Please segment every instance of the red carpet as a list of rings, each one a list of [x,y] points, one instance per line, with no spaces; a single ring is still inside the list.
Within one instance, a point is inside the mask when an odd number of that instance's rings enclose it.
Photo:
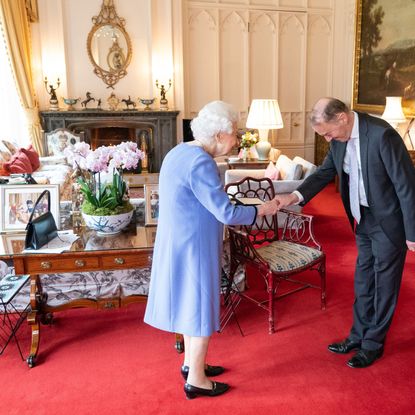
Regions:
[[[43,327],[38,366],[30,370],[20,359],[14,343],[0,357],[0,413],[9,415],[124,414],[278,414],[282,415],[335,414],[413,414],[415,410],[415,355],[414,320],[415,283],[413,273],[415,254],[408,255],[398,308],[390,331],[383,358],[369,368],[358,370],[345,366],[348,357],[327,352],[327,344],[347,335],[351,322],[351,307],[353,299],[353,273],[355,253],[354,239],[340,204],[340,198],[331,186],[305,207],[305,212],[317,215],[315,223],[316,233],[327,254],[328,306],[326,311],[320,311],[318,291],[306,290],[277,302],[277,334],[268,335],[267,317],[265,312],[246,302],[242,303],[237,312],[246,337],[241,337],[234,321],[230,322],[223,333],[213,336],[208,362],[226,365],[228,371],[217,379],[231,384],[232,390],[221,397],[186,400],[179,371],[182,357],[174,351],[174,336],[143,324],[144,305],[133,305],[116,311],[100,311],[81,309],[58,313],[53,327]],[[23,347],[28,351],[29,335],[24,326],[21,331]]]

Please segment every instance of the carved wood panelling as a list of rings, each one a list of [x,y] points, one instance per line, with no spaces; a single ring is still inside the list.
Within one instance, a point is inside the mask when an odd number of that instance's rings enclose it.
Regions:
[[[276,98],[277,70],[277,62],[275,52],[277,49],[277,34],[276,25],[270,13],[250,13],[250,20],[249,47],[249,67],[250,71],[249,84],[249,99],[264,98]]]
[[[244,126],[250,101],[256,98],[278,98],[284,121],[284,129],[270,131],[270,141],[285,152],[311,156],[309,160],[314,160],[314,134],[309,125],[306,113],[318,98],[332,93],[333,29],[333,1],[326,0],[188,0],[187,5],[187,27],[184,27],[186,43],[185,52],[185,63],[186,117],[193,117],[203,105],[214,99],[221,99],[231,103],[238,109],[241,115],[240,128]]]
[[[223,11],[221,14],[220,37],[220,95],[223,100],[227,102],[232,102],[238,109],[243,106],[245,99],[246,81],[248,68],[246,62],[246,48],[248,24],[244,19],[242,15],[235,11]]]
[[[331,22],[329,22],[329,17],[318,15],[310,15],[308,22],[308,30],[306,86],[306,109],[311,109],[318,97],[330,95],[331,79],[331,56],[328,52],[330,49],[332,32],[331,27]]]
[[[306,41],[305,22],[306,16],[292,13],[280,13],[280,28],[278,58],[279,83],[278,92],[278,98],[280,102],[280,107],[285,111],[297,111],[303,109],[303,100],[305,84],[304,74],[305,72],[305,51]]]
[[[204,105],[211,100],[218,99],[219,91],[218,79],[219,77],[218,46],[217,37],[217,26],[215,18],[212,13],[206,10],[195,9],[189,11],[188,29],[189,33],[188,39],[187,62],[188,76],[187,93],[191,111],[197,111]]]

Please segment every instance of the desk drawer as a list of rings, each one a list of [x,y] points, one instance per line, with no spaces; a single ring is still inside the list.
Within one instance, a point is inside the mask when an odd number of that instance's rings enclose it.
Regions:
[[[27,260],[27,265],[30,270],[30,273],[36,274],[37,273],[58,273],[73,272],[85,270],[95,270],[99,269],[99,262],[98,257],[69,258],[59,258],[59,255],[56,255],[56,258],[51,259],[31,258]]]
[[[151,253],[137,253],[130,255],[123,254],[115,255],[110,255],[101,257],[101,261],[103,269],[116,269],[120,268],[124,269],[135,268],[150,266],[152,257]]]

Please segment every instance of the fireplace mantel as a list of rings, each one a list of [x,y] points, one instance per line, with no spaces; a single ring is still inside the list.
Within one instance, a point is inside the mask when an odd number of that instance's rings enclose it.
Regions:
[[[75,132],[83,131],[87,142],[91,143],[91,131],[94,129],[112,127],[135,129],[137,139],[143,131],[150,132],[151,138],[151,142],[148,149],[151,166],[151,172],[159,172],[161,163],[167,152],[177,144],[176,119],[180,111],[163,111],[151,110],[147,111],[131,110],[116,111],[98,110],[57,111],[44,111],[40,112],[42,126],[45,132],[49,132],[59,128],[65,128]]]

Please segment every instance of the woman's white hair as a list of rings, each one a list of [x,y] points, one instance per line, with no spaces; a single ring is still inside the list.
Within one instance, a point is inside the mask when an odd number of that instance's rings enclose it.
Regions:
[[[233,130],[233,123],[238,121],[238,113],[231,105],[222,101],[212,101],[203,107],[198,114],[198,116],[191,121],[191,128],[194,138],[204,144],[209,145],[213,144],[216,134],[222,132],[231,134]]]

